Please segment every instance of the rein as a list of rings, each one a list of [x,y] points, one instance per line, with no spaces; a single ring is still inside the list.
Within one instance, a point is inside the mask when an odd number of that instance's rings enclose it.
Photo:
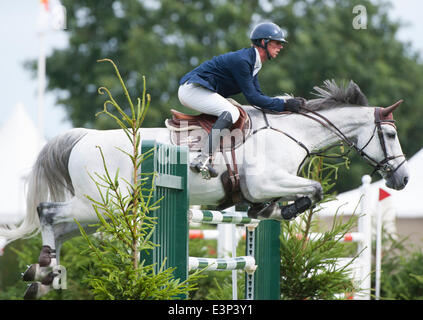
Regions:
[[[375,127],[371,136],[365,145],[361,148],[357,147],[354,142],[349,139],[343,132],[328,119],[322,115],[312,110],[302,107],[300,108],[308,112],[307,113],[301,112],[297,113],[317,122],[338,136],[350,149],[344,154],[337,156],[329,156],[324,154],[328,150],[334,147],[343,145],[341,144],[333,145],[319,152],[310,152],[305,145],[290,135],[283,131],[270,125],[265,111],[261,109],[266,125],[253,131],[252,135],[264,129],[270,129],[283,134],[295,142],[306,151],[306,155],[300,164],[297,170],[297,174],[307,158],[312,155],[316,155],[328,158],[338,158],[343,157],[349,153],[353,149],[371,166],[375,169],[371,174],[373,176],[377,171],[381,171],[391,175],[395,173],[406,161],[405,155],[403,154],[395,156],[388,156],[386,148],[386,144],[381,125],[384,124],[389,124],[395,127],[394,120],[380,117],[382,108],[379,107],[375,108]],[[384,155],[384,159],[378,161],[366,153],[364,150],[375,136],[376,130]],[[404,159],[395,169],[387,162],[400,157],[404,157]],[[272,112],[272,114],[282,114],[280,113]]]

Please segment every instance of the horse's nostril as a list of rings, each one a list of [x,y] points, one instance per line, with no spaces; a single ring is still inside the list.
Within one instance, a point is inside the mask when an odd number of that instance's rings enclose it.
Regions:
[[[406,177],[408,176],[404,177],[403,182],[405,186],[408,182],[408,177]]]

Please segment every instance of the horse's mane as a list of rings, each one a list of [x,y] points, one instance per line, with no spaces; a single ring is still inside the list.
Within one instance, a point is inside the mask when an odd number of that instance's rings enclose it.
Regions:
[[[343,82],[339,87],[333,79],[331,80],[325,80],[321,87],[315,86],[313,89],[316,91],[311,93],[319,97],[316,99],[312,99],[307,101],[306,107],[311,110],[316,111],[326,109],[334,108],[343,105],[347,104],[351,105],[368,106],[368,101],[366,97],[362,92],[357,84],[351,80],[346,86]]]

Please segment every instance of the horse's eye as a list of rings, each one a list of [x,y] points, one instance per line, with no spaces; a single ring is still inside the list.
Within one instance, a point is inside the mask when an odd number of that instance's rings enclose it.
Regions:
[[[396,135],[396,132],[388,132],[387,135],[387,137],[391,139],[395,139]]]

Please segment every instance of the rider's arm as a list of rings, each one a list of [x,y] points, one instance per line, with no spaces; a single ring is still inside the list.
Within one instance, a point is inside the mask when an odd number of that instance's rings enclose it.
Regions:
[[[285,111],[284,100],[279,98],[272,98],[267,96],[262,93],[260,87],[258,83],[257,77],[253,77],[250,70],[250,66],[245,59],[239,59],[233,63],[232,73],[240,89],[250,104],[255,105],[259,107],[276,111]]]

